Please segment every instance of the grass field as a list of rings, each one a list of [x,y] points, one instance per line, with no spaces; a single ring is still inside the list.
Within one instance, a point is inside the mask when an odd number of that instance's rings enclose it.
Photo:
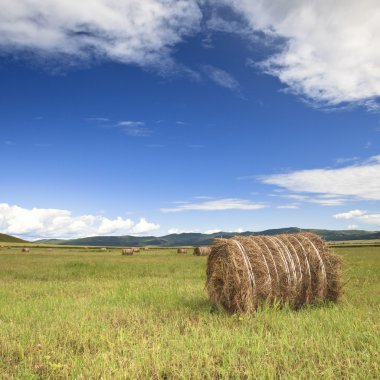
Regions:
[[[20,253],[20,246],[0,250],[0,379],[162,379],[174,379],[327,378],[380,379],[380,247],[335,248],[344,259],[346,284],[341,304],[321,307],[308,307],[296,312],[288,309],[266,308],[251,316],[228,316],[222,311],[215,311],[209,303],[204,289],[206,258],[189,255],[179,255],[169,249],[144,252],[131,256],[121,256],[119,249],[104,253],[97,250],[54,249],[32,248],[29,254]]]

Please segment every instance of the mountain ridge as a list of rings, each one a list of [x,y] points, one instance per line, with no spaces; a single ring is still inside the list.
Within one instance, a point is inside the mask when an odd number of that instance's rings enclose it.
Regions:
[[[66,245],[100,246],[134,246],[138,247],[145,246],[154,246],[167,247],[184,246],[207,245],[212,244],[213,240],[218,237],[228,238],[233,236],[266,235],[272,235],[284,233],[311,232],[315,233],[328,241],[355,240],[365,240],[380,239],[380,231],[350,230],[335,230],[313,229],[303,229],[296,227],[286,227],[288,228],[271,229],[255,232],[247,231],[239,233],[233,232],[219,232],[211,234],[195,233],[189,233],[171,234],[159,237],[153,236],[132,236],[128,235],[122,236],[95,236],[76,239],[40,239],[33,242],[34,243]]]

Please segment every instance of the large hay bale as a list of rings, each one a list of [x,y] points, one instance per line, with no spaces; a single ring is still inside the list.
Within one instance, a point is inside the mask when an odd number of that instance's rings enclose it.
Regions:
[[[211,252],[211,247],[207,246],[200,246],[195,248],[193,254],[197,256],[209,256],[209,255]]]
[[[305,304],[314,304],[323,301],[330,301],[337,302],[341,291],[341,260],[337,255],[333,254],[327,245],[319,236],[309,233],[300,233],[269,236],[255,236],[247,237],[237,236],[230,239],[215,239],[207,265],[207,279],[206,286],[211,302],[231,313],[253,312],[261,304],[278,302],[282,304],[287,303],[294,308],[298,308]]]
[[[134,252],[133,249],[129,248],[127,249],[122,249],[122,255],[133,255]]]
[[[137,252],[136,253],[140,252],[140,249],[138,248],[133,248],[133,252]]]
[[[187,249],[182,248],[178,248],[177,251],[177,253],[187,253]]]
[[[30,249],[25,247],[23,249],[22,247],[22,252],[29,253],[30,251]]]

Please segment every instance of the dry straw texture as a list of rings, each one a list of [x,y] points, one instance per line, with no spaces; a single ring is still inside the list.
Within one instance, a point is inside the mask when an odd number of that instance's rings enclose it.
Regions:
[[[325,301],[337,302],[341,291],[341,261],[339,257],[332,253],[324,241],[315,234],[306,233],[269,236],[256,236],[246,237],[238,236],[231,239],[215,239],[207,265],[207,278],[206,287],[210,298],[213,303],[231,313],[242,313],[255,311],[259,305],[265,303],[272,303],[288,304],[294,308],[298,308],[306,304],[313,304]]]
[[[187,249],[182,248],[178,248],[177,251],[177,253],[187,253]]]
[[[132,248],[131,250],[130,248],[128,249],[122,249],[122,255],[133,255],[134,252]]]
[[[211,247],[207,246],[199,246],[201,247],[196,247],[194,250],[194,255],[199,256],[209,256],[209,255],[211,252]]]

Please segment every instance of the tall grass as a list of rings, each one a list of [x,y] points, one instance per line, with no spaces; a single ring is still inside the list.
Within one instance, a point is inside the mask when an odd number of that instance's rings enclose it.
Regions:
[[[0,251],[0,379],[123,379],[154,379],[293,378],[350,378],[367,379],[380,377],[380,248],[353,248],[335,249],[344,258],[347,282],[341,304],[321,307],[307,307],[296,312],[288,309],[264,308],[250,316],[230,316],[211,307],[204,289],[206,258],[175,254],[175,250],[161,250],[144,252],[130,256],[121,256],[120,250],[105,252],[60,249],[52,252],[39,248],[29,254],[21,254],[19,248]]]

